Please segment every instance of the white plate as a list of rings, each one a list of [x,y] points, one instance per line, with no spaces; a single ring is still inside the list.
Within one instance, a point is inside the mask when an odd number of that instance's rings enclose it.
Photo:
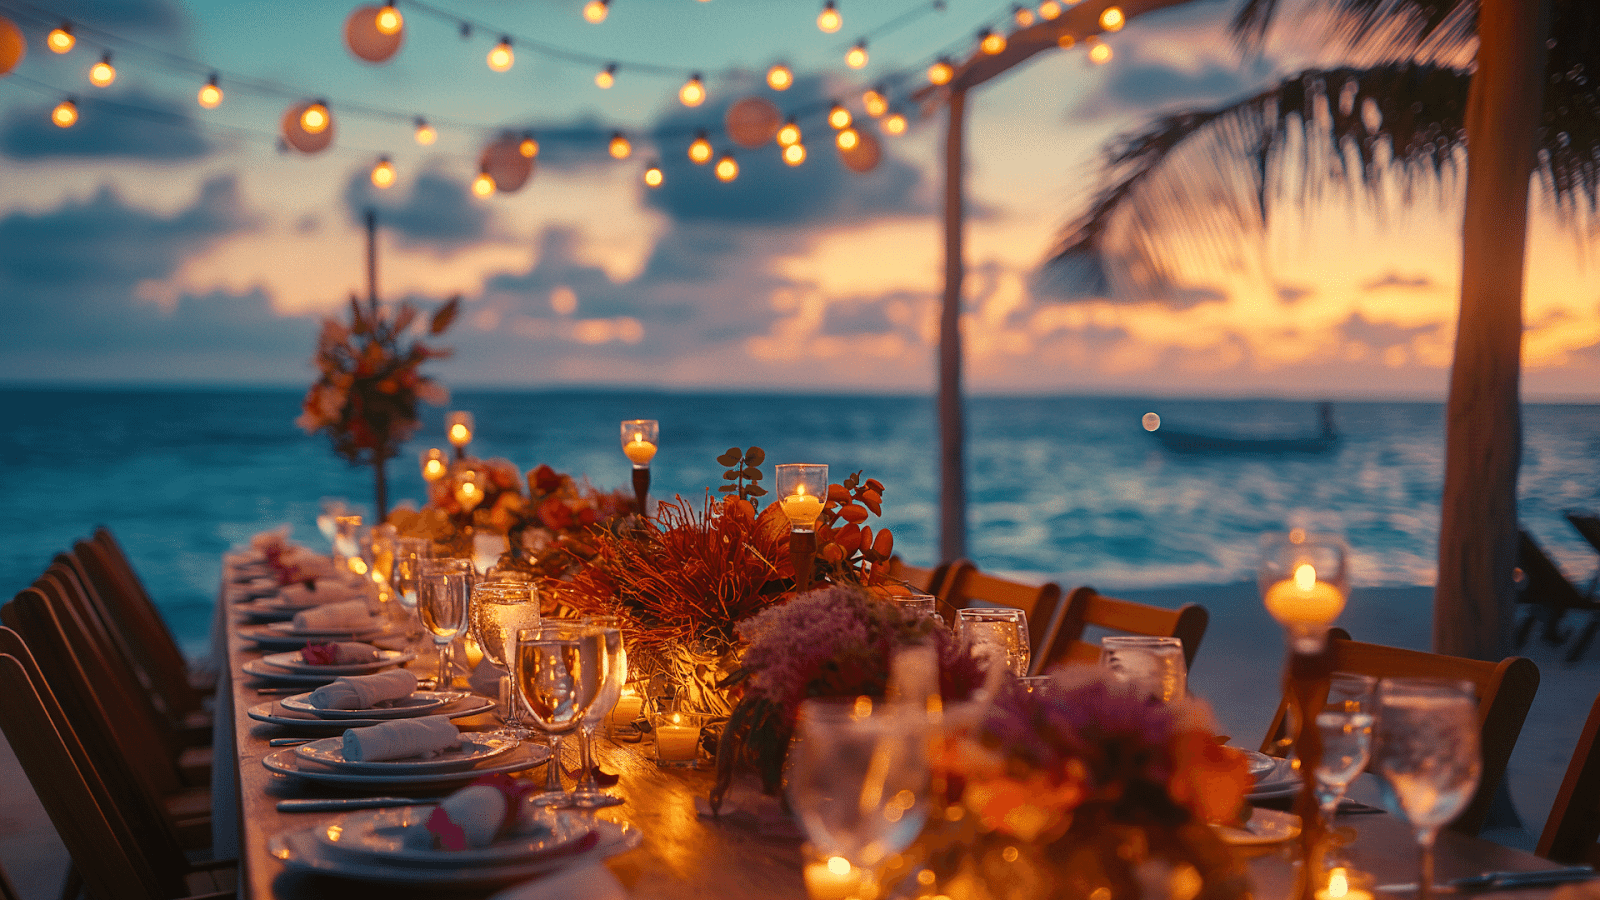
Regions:
[[[292,623],[278,622],[265,625],[245,625],[238,628],[237,633],[242,639],[252,642],[262,649],[271,650],[291,650],[300,648],[311,641],[344,640],[354,640],[369,642],[399,633],[385,628],[357,633],[342,632],[319,634],[293,634],[271,627],[275,625],[287,625]]]
[[[520,864],[570,851],[593,832],[593,818],[556,810],[545,810],[525,803],[521,813],[544,818],[545,827],[529,829],[530,833],[503,838],[486,847],[451,850],[407,846],[406,832],[425,823],[437,807],[433,805],[373,810],[349,814],[313,831],[315,838],[324,848],[353,857],[380,863],[407,866],[448,867],[466,865],[500,867]]]
[[[1258,777],[1255,783],[1246,796],[1248,800],[1253,801],[1291,796],[1299,791],[1301,784],[1298,771],[1294,767],[1291,761],[1286,759],[1277,759],[1271,772]]]
[[[1215,831],[1225,842],[1235,845],[1265,845],[1283,842],[1297,837],[1301,831],[1301,822],[1299,817],[1290,813],[1271,809],[1254,809],[1250,818],[1242,827],[1224,826],[1214,826]]]
[[[246,714],[254,720],[298,730],[324,733],[377,724],[389,720],[373,719],[325,719],[284,709],[277,702],[266,702],[250,707]],[[438,709],[434,714],[457,718],[478,714],[494,709],[495,701],[489,698],[474,694]]]
[[[340,676],[334,673],[318,674],[303,674],[293,672],[269,665],[258,659],[253,659],[242,663],[241,670],[245,675],[287,684],[318,686],[329,683]]]
[[[569,866],[598,861],[638,846],[643,838],[638,829],[628,824],[600,820],[592,823],[597,842],[593,847],[527,860],[504,866],[443,866],[437,867],[403,866],[367,862],[345,854],[333,852],[321,845],[314,836],[315,828],[275,834],[269,841],[269,851],[290,870],[328,875],[365,881],[411,885],[465,887],[497,885],[524,880]]]
[[[335,640],[349,640],[349,635],[370,634],[385,630],[388,624],[386,620],[377,616],[368,616],[369,623],[357,628],[329,629],[298,629],[292,621],[283,621],[271,623],[265,626],[268,630],[284,635],[312,639]]]
[[[261,662],[300,674],[319,674],[350,675],[376,672],[412,659],[415,655],[410,652],[378,649],[378,659],[369,662],[334,665],[324,665],[310,664],[303,661],[300,651],[290,651],[270,654],[263,656]]]
[[[327,709],[316,707],[309,702],[310,692],[284,698],[280,703],[287,711],[304,713],[327,719],[390,719],[415,717],[426,714],[449,702],[459,699],[461,695],[457,692],[414,691],[411,695],[392,701],[382,701],[385,705],[363,709]]]
[[[271,771],[318,781],[361,786],[437,785],[464,784],[482,775],[500,772],[515,772],[541,764],[549,757],[549,747],[524,742],[510,753],[483,761],[467,769],[437,772],[374,773],[339,771],[300,759],[293,747],[277,750],[262,759],[262,764]]]
[[[1275,770],[1279,763],[1278,759],[1261,752],[1247,749],[1240,749],[1247,761],[1249,774],[1254,778],[1258,778]]]
[[[460,747],[445,749],[435,756],[427,758],[417,757],[380,761],[346,760],[343,749],[343,737],[325,738],[293,748],[301,758],[342,771],[377,773],[416,773],[469,768],[483,761],[509,752],[517,746],[517,741],[494,737],[489,733],[463,733]]]

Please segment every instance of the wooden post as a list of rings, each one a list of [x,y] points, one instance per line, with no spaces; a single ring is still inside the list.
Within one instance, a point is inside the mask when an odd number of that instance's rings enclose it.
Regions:
[[[943,563],[966,557],[966,507],[964,477],[964,417],[962,392],[961,315],[961,299],[964,274],[963,243],[963,165],[966,89],[951,90],[947,105],[948,122],[945,150],[946,175],[944,219],[945,253],[945,283],[940,323],[938,417],[941,474],[940,485],[940,558]]]

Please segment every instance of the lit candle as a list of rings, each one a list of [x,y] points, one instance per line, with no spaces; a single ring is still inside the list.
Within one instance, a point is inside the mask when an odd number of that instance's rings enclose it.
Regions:
[[[448,466],[444,452],[437,448],[432,448],[423,452],[421,459],[421,469],[422,475],[426,481],[431,482],[438,480],[446,474]]]
[[[680,713],[673,713],[658,721],[654,727],[656,738],[658,760],[664,762],[692,762],[696,761],[701,729],[697,720]]]
[[[643,699],[632,686],[625,686],[622,691],[609,717],[609,726],[614,729],[629,726],[638,718],[643,704]]]
[[[624,453],[635,466],[646,466],[650,463],[657,451],[657,444],[643,439],[641,435],[636,435],[624,445]]]
[[[1295,567],[1292,578],[1272,584],[1264,594],[1264,604],[1269,613],[1281,623],[1314,626],[1328,626],[1338,617],[1345,605],[1345,595],[1336,585],[1318,580],[1315,567],[1305,562]]]
[[[620,435],[623,452],[636,470],[647,470],[658,449],[659,431],[659,424],[655,419],[622,420],[620,430]]]
[[[804,880],[807,892],[812,900],[848,900],[858,896],[862,885],[862,874],[843,857],[834,856],[824,860],[807,861],[804,870]]]
[[[462,411],[449,412],[446,419],[447,431],[447,437],[450,443],[460,452],[472,441],[474,420],[471,413]]]
[[[455,497],[464,510],[471,512],[483,499],[483,492],[475,482],[476,472],[468,471],[462,481],[456,486]]]
[[[782,509],[794,527],[811,528],[820,515],[823,507],[822,499],[806,492],[803,485],[798,492],[782,499]]]
[[[1316,900],[1373,900],[1374,894],[1363,885],[1370,880],[1364,873],[1353,872],[1343,867],[1335,867],[1329,870],[1327,886],[1318,889],[1315,894]]]

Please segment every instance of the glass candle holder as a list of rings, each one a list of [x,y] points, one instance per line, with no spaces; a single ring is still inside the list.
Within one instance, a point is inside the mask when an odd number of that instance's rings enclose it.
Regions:
[[[780,464],[775,467],[779,500],[782,510],[796,531],[812,531],[827,501],[828,489],[828,466],[824,464]]]
[[[624,453],[636,469],[648,468],[658,450],[659,426],[657,420],[643,419],[623,420],[620,424],[620,435],[621,445]]]
[[[421,473],[426,482],[432,483],[445,476],[448,470],[448,461],[443,450],[436,448],[431,448],[422,452],[419,459]]]
[[[466,447],[472,440],[474,433],[474,418],[472,413],[464,411],[450,411],[446,417],[446,431],[447,439],[456,450],[458,457],[462,456]]]
[[[664,696],[650,698],[646,704],[647,715],[655,739],[657,764],[664,767],[690,768],[696,766],[702,729],[706,716],[678,697]]]
[[[1265,608],[1286,630],[1292,649],[1307,653],[1319,652],[1326,641],[1327,632],[1344,608],[1349,587],[1348,554],[1344,541],[1337,536],[1311,533],[1299,528],[1263,537],[1258,580]]]

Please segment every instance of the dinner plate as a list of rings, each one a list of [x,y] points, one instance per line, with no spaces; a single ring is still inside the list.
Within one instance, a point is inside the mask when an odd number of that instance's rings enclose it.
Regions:
[[[1299,817],[1290,813],[1271,809],[1254,809],[1249,819],[1240,826],[1213,825],[1214,830],[1223,841],[1235,845],[1264,845],[1278,843],[1296,838],[1301,833],[1301,821]]]
[[[395,865],[368,861],[324,847],[315,838],[316,827],[275,834],[268,842],[269,852],[290,870],[367,881],[408,885],[455,887],[491,886],[524,880],[563,868],[597,861],[637,847],[642,839],[640,830],[626,823],[598,820],[592,823],[593,846],[584,847],[582,842],[572,849],[501,866],[464,865],[431,867]]]
[[[1289,759],[1278,759],[1269,773],[1258,776],[1255,783],[1246,795],[1247,799],[1253,801],[1291,796],[1300,790],[1301,783],[1299,774]]]
[[[266,664],[259,659],[245,661],[241,666],[241,671],[247,675],[276,682],[299,685],[318,686],[329,683],[341,676],[334,673],[297,673]]]
[[[324,733],[377,724],[390,720],[374,719],[325,719],[307,714],[288,711],[277,702],[264,702],[248,708],[246,714],[254,720],[296,730]],[[435,710],[434,714],[457,718],[483,713],[494,708],[495,700],[475,694],[470,694],[455,702]]]
[[[1255,750],[1241,749],[1240,751],[1245,757],[1247,761],[1249,774],[1254,778],[1259,779],[1264,775],[1275,770],[1278,764],[1278,759]]]
[[[382,701],[384,705],[362,709],[334,709],[317,707],[309,702],[311,691],[285,698],[279,702],[288,711],[305,713],[327,719],[391,719],[415,717],[428,713],[449,702],[460,699],[461,693],[451,692],[414,691],[410,696],[391,701]]]
[[[291,650],[300,648],[313,641],[342,640],[355,640],[370,642],[399,633],[385,628],[357,633],[343,632],[296,634],[273,628],[272,625],[287,625],[292,623],[280,622],[264,625],[243,625],[238,627],[236,633],[243,639],[249,641],[266,650]]]
[[[348,760],[344,756],[343,737],[324,738],[294,748],[299,757],[340,771],[374,773],[415,773],[461,769],[472,767],[483,761],[509,752],[517,746],[517,741],[496,737],[488,733],[469,733],[463,733],[461,746],[446,749],[431,757],[415,757],[382,761]]]
[[[592,818],[568,812],[528,806],[521,811],[543,820],[526,828],[525,832],[496,840],[486,847],[452,850],[408,845],[407,834],[424,825],[437,807],[432,805],[372,810],[348,814],[312,832],[323,847],[355,857],[387,864],[434,867],[514,865],[572,850],[593,832]]]
[[[549,747],[523,742],[509,753],[482,761],[466,769],[426,772],[356,772],[336,770],[299,758],[294,747],[280,749],[263,758],[262,763],[268,770],[282,774],[302,777],[310,780],[365,787],[434,785],[444,787],[454,784],[464,784],[482,775],[523,770],[543,763],[549,756]]]
[[[299,650],[269,654],[262,657],[261,661],[269,665],[300,674],[321,674],[350,675],[376,672],[399,664],[413,658],[414,654],[407,651],[386,650],[380,649],[376,660],[359,663],[328,665],[305,663]]]
[[[275,633],[316,640],[349,640],[351,635],[370,634],[384,631],[388,624],[386,620],[377,616],[369,616],[369,624],[354,628],[330,629],[297,629],[292,621],[283,621],[266,624],[265,628]]]

